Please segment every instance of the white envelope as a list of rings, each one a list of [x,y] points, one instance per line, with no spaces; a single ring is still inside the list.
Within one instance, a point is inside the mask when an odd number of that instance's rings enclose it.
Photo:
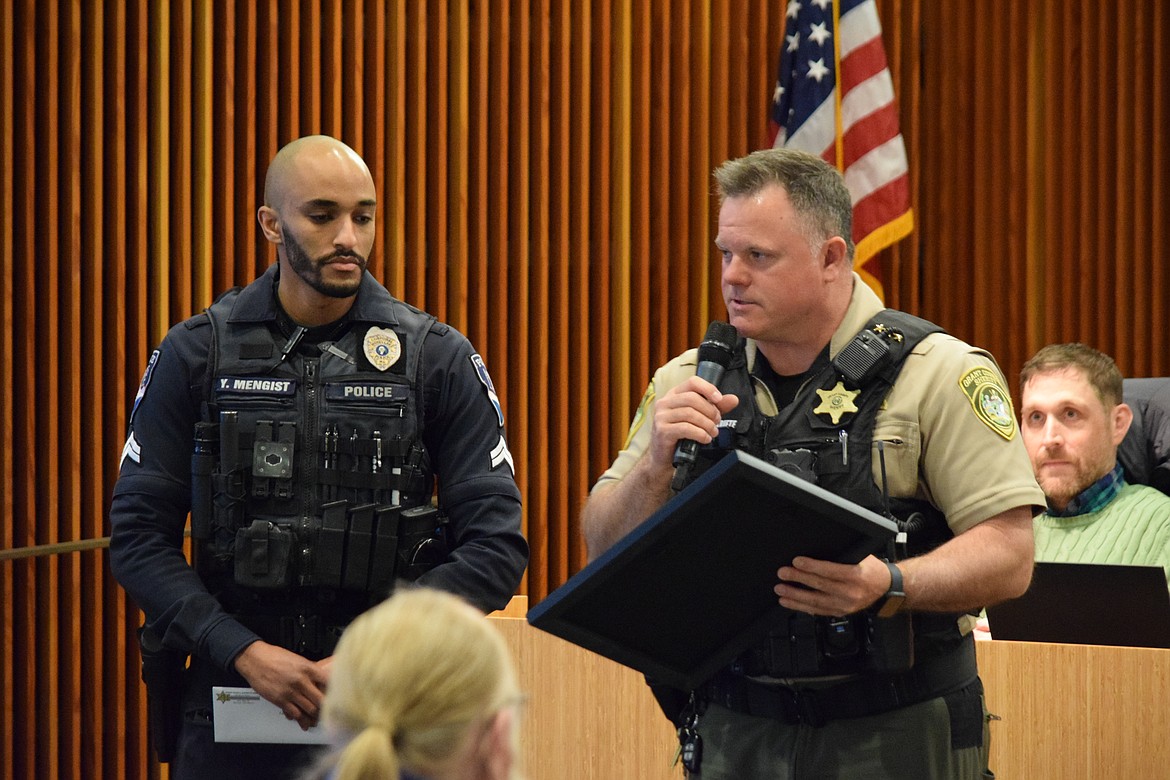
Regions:
[[[278,707],[262,697],[251,688],[213,686],[212,712],[216,742],[323,744],[329,743],[325,730],[318,725],[303,731],[296,721],[287,719]]]

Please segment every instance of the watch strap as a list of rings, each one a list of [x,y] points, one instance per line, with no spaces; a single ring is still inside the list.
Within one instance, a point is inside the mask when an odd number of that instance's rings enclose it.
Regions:
[[[901,571],[896,564],[888,560],[884,560],[891,575],[891,582],[888,590],[879,603],[877,614],[881,617],[890,617],[898,613],[902,606],[905,599],[904,584],[904,579]]]

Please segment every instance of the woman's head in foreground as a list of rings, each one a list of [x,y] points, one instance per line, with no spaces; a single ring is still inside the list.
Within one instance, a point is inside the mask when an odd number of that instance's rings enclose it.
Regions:
[[[400,589],[394,596],[358,617],[343,633],[334,656],[323,711],[323,722],[340,740],[333,777],[342,780],[396,778],[403,772],[437,780],[514,780],[517,775],[517,706],[522,699],[507,645],[487,617],[457,597],[434,589]]]

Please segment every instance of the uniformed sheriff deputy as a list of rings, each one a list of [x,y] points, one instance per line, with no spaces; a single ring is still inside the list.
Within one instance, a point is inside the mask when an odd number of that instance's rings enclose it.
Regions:
[[[806,558],[777,562],[776,594],[783,611],[771,635],[695,691],[656,691],[677,725],[687,770],[707,780],[777,777],[984,778],[989,742],[972,638],[963,612],[1021,594],[1031,580],[1032,517],[1045,503],[1019,439],[1003,377],[990,355],[949,336],[927,321],[887,309],[852,270],[851,199],[840,173],[813,154],[770,148],[724,164],[714,174],[721,200],[716,244],[722,255],[722,292],[733,327],[730,362],[718,387],[696,375],[697,351],[691,350],[659,369],[649,385],[621,452],[596,484],[584,510],[583,523],[591,558],[599,555],[667,500],[679,485],[673,457],[680,439],[701,444],[690,478],[732,447],[769,459],[842,496],[897,520],[907,536],[905,548],[849,564]],[[719,592],[717,575],[708,585]]]
[[[394,297],[365,270],[375,235],[376,192],[368,167],[352,149],[333,138],[311,135],[281,148],[269,167],[258,217],[264,236],[277,247],[278,262],[252,284],[224,295],[205,311],[173,327],[150,359],[135,400],[112,503],[110,556],[113,573],[145,614],[142,641],[153,741],[175,778],[286,777],[306,764],[305,748],[215,741],[211,714],[213,686],[250,686],[305,728],[315,724],[328,679],[329,657],[341,631],[355,616],[387,596],[398,581],[410,580],[456,593],[486,612],[504,606],[519,584],[528,554],[501,407],[483,361],[463,335]],[[190,512],[193,562],[189,564],[181,548]]]

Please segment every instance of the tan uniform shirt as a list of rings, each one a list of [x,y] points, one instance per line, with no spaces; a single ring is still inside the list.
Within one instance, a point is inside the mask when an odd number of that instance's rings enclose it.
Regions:
[[[1003,377],[991,354],[943,333],[929,335],[913,349],[876,418],[873,462],[875,483],[882,485],[876,441],[883,440],[889,495],[896,498],[915,498],[927,501],[942,511],[955,535],[998,513],[1019,506],[1045,507],[1044,494],[1036,481],[1020,435]],[[698,350],[692,349],[661,367],[652,378],[633,421],[625,445],[607,471],[599,479],[594,488],[624,478],[649,445],[656,397],[696,374]],[[830,358],[834,357],[872,317],[884,308],[875,294],[854,273],[854,288],[847,314],[830,341]],[[754,380],[758,406],[765,414],[776,414],[775,403],[761,381]],[[754,363],[756,345],[748,340],[748,368]]]

